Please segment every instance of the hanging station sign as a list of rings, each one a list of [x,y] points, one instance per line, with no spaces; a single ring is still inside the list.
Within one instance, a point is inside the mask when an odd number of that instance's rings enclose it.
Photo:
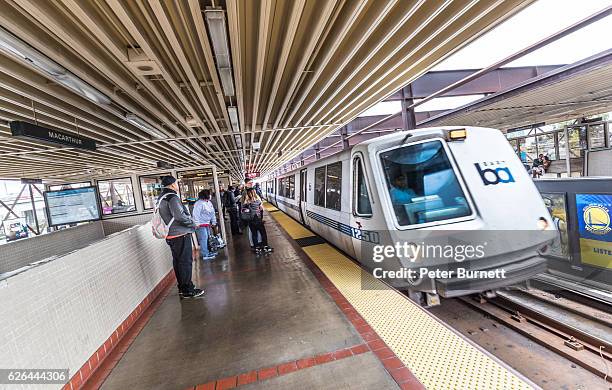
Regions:
[[[13,137],[37,141],[49,144],[67,146],[80,149],[92,150],[96,150],[96,144],[95,140],[78,135],[70,134],[22,121],[12,121],[10,124],[11,132]]]
[[[259,178],[260,176],[260,172],[247,172],[245,176],[247,178],[252,179]]]

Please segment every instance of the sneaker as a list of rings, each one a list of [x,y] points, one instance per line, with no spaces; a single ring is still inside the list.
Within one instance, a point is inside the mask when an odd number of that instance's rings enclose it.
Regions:
[[[273,252],[273,248],[269,247],[270,246],[266,246],[263,248],[264,252],[269,253]]]
[[[215,259],[216,254],[209,254],[211,255],[202,258],[203,261],[210,261]]]
[[[254,250],[256,255],[261,255],[263,253],[263,249],[259,248],[255,248]]]
[[[203,297],[205,295],[205,291],[197,288],[195,288],[192,292],[180,294],[181,299],[190,299]]]

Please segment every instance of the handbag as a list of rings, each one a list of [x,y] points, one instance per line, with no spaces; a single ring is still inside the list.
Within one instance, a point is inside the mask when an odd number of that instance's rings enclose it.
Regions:
[[[217,252],[220,246],[219,243],[218,238],[210,232],[210,228],[209,230],[208,244],[208,248],[209,252]]]

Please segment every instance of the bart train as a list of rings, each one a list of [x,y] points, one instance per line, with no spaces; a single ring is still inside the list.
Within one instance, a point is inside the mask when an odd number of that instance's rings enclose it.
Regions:
[[[506,277],[484,280],[449,278],[424,278],[420,280],[407,280],[411,297],[426,305],[431,304],[437,296],[451,297],[490,290],[524,281],[546,270],[546,263],[540,252],[551,241],[549,236],[531,233],[543,230],[555,230],[549,213],[536,187],[500,130],[472,127],[441,127],[397,132],[363,142],[343,151],[263,182],[262,186],[267,200],[292,217],[368,268],[372,265],[371,253],[366,253],[364,243],[376,243],[382,235],[401,241],[418,233],[436,233],[447,237],[469,232],[488,233],[490,243],[485,257],[461,263],[473,270],[504,268]],[[379,266],[397,270],[398,263],[388,262]],[[528,233],[513,237],[514,231]]]

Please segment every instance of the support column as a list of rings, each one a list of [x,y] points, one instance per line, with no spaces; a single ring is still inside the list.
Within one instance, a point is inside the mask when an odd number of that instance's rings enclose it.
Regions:
[[[414,103],[412,89],[410,84],[403,88],[402,89],[402,98],[401,102],[402,106],[402,114],[403,130],[411,130],[416,128],[416,120],[415,115],[414,108],[407,108]]]
[[[564,128],[564,133],[566,145],[566,169],[568,177],[571,177],[571,168],[570,155],[570,151],[569,132],[567,124]]]
[[[221,229],[221,235],[226,243],[228,238],[226,234],[225,224],[222,211],[223,210],[220,190],[218,176],[216,166],[212,166],[213,179],[214,185],[215,196],[215,200],[217,204],[217,208],[219,217],[218,223]]]
[[[316,160],[319,160],[320,158],[320,145],[321,144],[317,143],[314,145],[315,155]]]
[[[32,188],[32,184],[28,184],[28,187],[30,198],[33,214],[36,226],[36,235],[40,235],[41,234],[40,227],[36,210],[36,207],[33,193]]]
[[[345,150],[349,148],[349,139],[347,139],[348,131],[348,126],[350,126],[350,124],[349,124],[342,127],[341,126],[340,133],[342,141],[342,149]]]

